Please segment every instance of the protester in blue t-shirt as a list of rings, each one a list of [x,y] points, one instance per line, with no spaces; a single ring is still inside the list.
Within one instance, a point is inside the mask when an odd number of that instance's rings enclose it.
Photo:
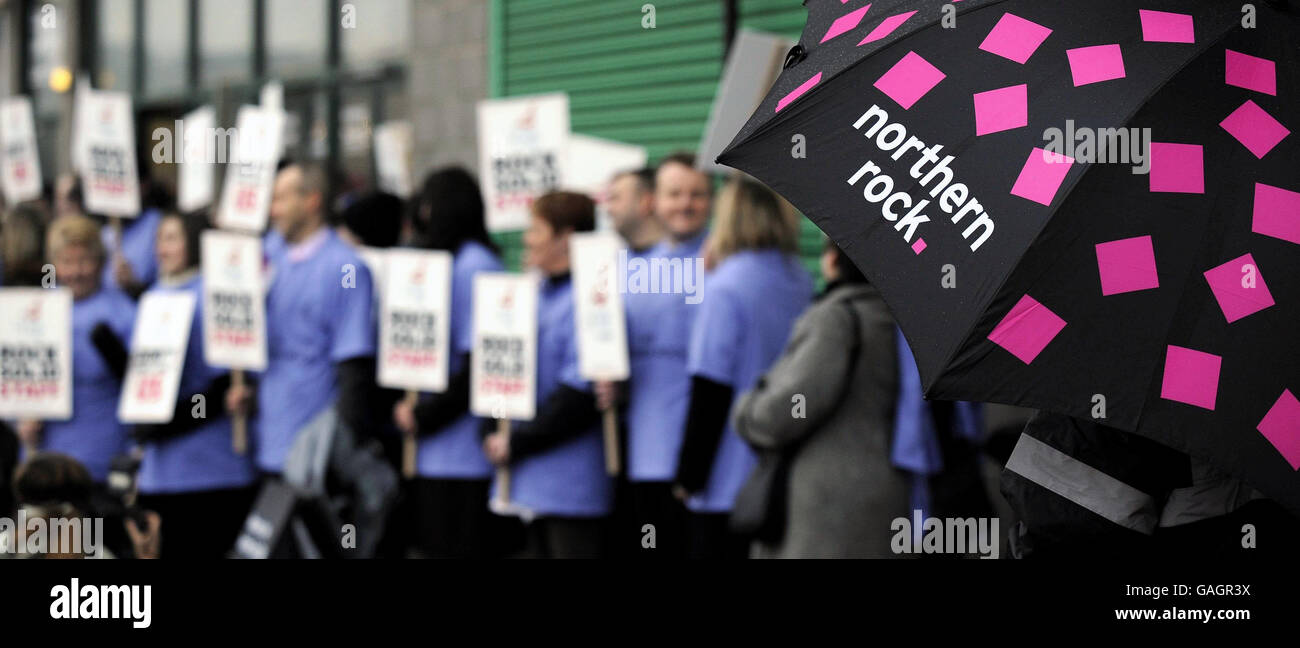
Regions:
[[[149,292],[185,292],[194,295],[196,305],[192,320],[175,410],[170,424],[136,425],[132,435],[144,446],[138,477],[141,507],[158,512],[167,530],[162,555],[169,558],[220,558],[232,547],[253,500],[255,474],[250,458],[232,451],[231,420],[224,410],[224,394],[230,383],[229,371],[208,365],[203,355],[203,306],[200,270],[200,234],[206,223],[206,214],[199,212],[183,216],[173,213],[163,215],[158,223],[156,249],[159,278]]]
[[[255,411],[251,424],[257,469],[271,476],[282,472],[288,454],[301,428],[331,407],[335,406],[342,422],[358,434],[366,434],[376,426],[370,416],[374,391],[375,324],[372,315],[372,278],[362,259],[325,224],[325,173],[319,166],[296,162],[281,169],[276,177],[269,218],[285,244],[267,255],[271,276],[266,305],[268,365],[255,386],[232,386],[227,393],[228,410],[235,412]]]
[[[483,200],[477,183],[469,173],[456,166],[433,171],[425,180],[409,214],[413,245],[420,248],[452,252],[449,378],[447,390],[437,394],[421,394],[417,404],[403,399],[394,406],[393,421],[405,433],[418,435],[417,476],[410,485],[418,550],[428,557],[495,557],[518,548],[522,530],[517,519],[493,515],[486,506],[493,468],[484,455],[478,433],[479,419],[469,413],[474,275],[483,272],[497,272],[503,269],[497,248],[486,231]]]
[[[484,441],[485,455],[496,465],[509,465],[511,472],[509,500],[512,510],[528,522],[529,555],[540,557],[569,558],[596,558],[605,555],[607,547],[607,517],[612,513],[614,496],[612,479],[606,473],[599,417],[590,385],[578,375],[569,250],[569,234],[594,230],[594,203],[583,194],[555,192],[540,197],[532,204],[532,217],[524,238],[528,266],[541,273],[538,307],[536,415],[531,422],[514,422],[510,433],[492,432]],[[493,500],[499,495],[493,487]]]
[[[57,285],[70,289],[73,298],[72,317],[72,418],[59,421],[21,421],[18,425],[19,436],[27,450],[39,449],[64,453],[84,464],[95,483],[102,486],[106,481],[113,458],[127,450],[127,429],[117,421],[118,399],[127,362],[125,341],[129,339],[136,311],[135,303],[119,290],[101,286],[101,273],[105,258],[99,225],[85,216],[70,215],[55,219],[47,234],[47,253],[54,268]]]
[[[676,470],[690,384],[686,364],[690,330],[700,306],[698,293],[703,273],[702,248],[712,204],[711,178],[696,169],[694,156],[680,152],[663,158],[654,175],[653,210],[666,236],[635,259],[629,257],[624,277],[630,376],[624,387],[627,455],[628,511],[616,542],[637,557],[675,558],[684,556],[687,545],[686,511],[672,493],[671,482]],[[655,525],[656,551],[645,552],[640,543],[646,523]],[[617,396],[607,382],[597,386],[601,407],[608,407]]]
[[[656,170],[651,167],[617,173],[610,181],[604,206],[613,228],[628,245],[630,257],[643,256],[663,239],[665,231],[662,223],[655,213],[654,191]]]
[[[705,252],[713,269],[705,279],[703,299],[692,329],[687,365],[692,382],[685,430],[673,487],[691,511],[691,556],[696,557],[745,557],[748,543],[728,531],[728,518],[738,491],[757,461],[754,453],[732,429],[728,416],[737,396],[753,387],[758,378],[781,354],[794,322],[811,300],[812,282],[796,257],[797,227],[786,217],[775,194],[755,181],[733,180],[719,197],[715,221]]]

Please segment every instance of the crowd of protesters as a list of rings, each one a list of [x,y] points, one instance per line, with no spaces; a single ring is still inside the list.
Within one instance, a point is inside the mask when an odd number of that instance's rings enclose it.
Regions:
[[[434,170],[408,202],[380,192],[328,201],[326,172],[313,163],[282,162],[275,181],[264,245],[268,367],[237,379],[203,360],[201,312],[194,315],[174,417],[165,425],[123,425],[115,417],[138,298],[146,291],[202,292],[199,234],[211,225],[207,212],[179,214],[159,187],[145,186],[144,212],[112,229],[97,215],[83,213],[76,181],[61,181],[49,199],[9,207],[0,222],[0,286],[66,286],[73,294],[73,415],[68,421],[0,421],[0,475],[7,485],[0,508],[118,515],[114,556],[219,557],[230,555],[259,490],[271,483],[303,483],[294,462],[306,437],[325,424],[346,434],[346,453],[334,436],[324,490],[344,493],[335,520],[359,521],[366,556],[708,558],[758,556],[884,557],[893,555],[891,521],[918,508],[956,515],[993,515],[976,451],[984,428],[978,406],[901,406],[912,387],[900,373],[896,331],[880,296],[842,251],[828,244],[821,260],[822,295],[814,297],[814,278],[797,259],[798,215],[769,189],[748,179],[720,180],[698,170],[691,154],[674,154],[652,168],[614,172],[604,209],[632,258],[687,261],[649,266],[667,272],[698,260],[705,273],[700,300],[660,291],[624,294],[631,378],[621,383],[591,383],[578,377],[568,237],[597,228],[597,205],[586,195],[558,190],[535,200],[525,234],[523,270],[539,274],[536,417],[514,422],[508,435],[470,413],[473,277],[505,268],[500,250],[485,226],[484,203],[474,177],[460,167]],[[446,391],[410,397],[376,386],[377,313],[375,280],[362,259],[367,249],[399,246],[451,252],[450,378]],[[895,459],[902,429],[924,415],[946,458],[944,471],[908,470]],[[765,486],[780,491],[779,519],[757,534],[736,524],[748,490]],[[617,410],[625,469],[617,478],[606,473],[600,412]],[[415,477],[398,481],[404,433],[418,438]],[[511,468],[509,507],[494,506],[494,468]],[[232,418],[248,418],[249,452],[231,450]],[[134,479],[129,507],[109,474],[125,469]],[[210,408],[196,419],[188,405],[202,394]],[[353,284],[340,283],[340,267],[358,268]],[[773,462],[780,464],[776,485],[752,482],[770,478]],[[351,555],[326,547],[322,555]]]

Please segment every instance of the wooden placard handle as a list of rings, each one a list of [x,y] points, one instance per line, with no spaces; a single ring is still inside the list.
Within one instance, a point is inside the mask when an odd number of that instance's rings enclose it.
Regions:
[[[510,501],[510,497],[511,477],[508,465],[500,466],[496,469],[496,485],[497,495],[496,500],[498,505],[503,507],[508,505]],[[510,433],[510,419],[501,418],[497,420],[497,429],[498,433],[503,434],[508,442]]]
[[[33,440],[23,440],[22,444],[27,457],[30,457],[40,450],[40,442]]]
[[[244,455],[247,451],[247,413],[232,413],[232,450],[238,455]],[[243,370],[233,369],[231,373],[231,386],[241,388],[245,386],[245,378]]]
[[[416,476],[417,468],[417,437],[414,429],[403,433],[402,468],[402,476],[407,479],[412,479]],[[405,395],[405,402],[408,407],[414,407],[418,399],[418,391],[408,390]]]
[[[606,469],[609,476],[616,476],[621,472],[617,416],[617,407],[611,406],[603,411],[603,423]]]

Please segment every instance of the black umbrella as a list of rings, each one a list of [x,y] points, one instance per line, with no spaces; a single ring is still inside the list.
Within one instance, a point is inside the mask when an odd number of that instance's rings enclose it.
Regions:
[[[840,245],[882,292],[915,352],[927,397],[995,401],[1061,412],[1145,435],[1229,470],[1292,509],[1300,512],[1300,335],[1300,139],[1288,130],[1300,125],[1300,17],[1284,2],[1256,3],[1249,9],[1219,0],[1088,0],[966,0],[951,17],[940,1],[808,0],[809,18],[799,44],[770,93],[718,161],[756,176],[789,199]]]

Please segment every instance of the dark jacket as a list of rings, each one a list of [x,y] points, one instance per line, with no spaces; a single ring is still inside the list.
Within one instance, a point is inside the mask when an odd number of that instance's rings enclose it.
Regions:
[[[1094,559],[1110,557],[1143,558],[1257,558],[1272,553],[1274,547],[1290,552],[1300,539],[1300,521],[1238,479],[1219,472],[1207,462],[1142,437],[1094,422],[1042,411],[1032,419],[1020,437],[1003,471],[1001,489],[1020,522],[1008,533],[1013,556],[1072,559],[1082,555]],[[1250,535],[1260,538],[1257,548]]]

